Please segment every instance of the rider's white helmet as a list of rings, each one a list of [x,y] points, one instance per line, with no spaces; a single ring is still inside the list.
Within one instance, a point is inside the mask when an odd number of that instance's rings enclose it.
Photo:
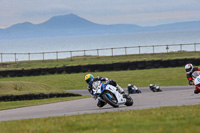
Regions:
[[[193,65],[191,64],[186,64],[185,66],[185,70],[187,74],[190,74],[193,70]]]

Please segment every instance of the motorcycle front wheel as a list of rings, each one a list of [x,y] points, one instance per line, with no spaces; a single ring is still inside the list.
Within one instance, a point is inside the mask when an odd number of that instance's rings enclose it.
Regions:
[[[111,99],[108,95],[104,94],[103,97],[104,100],[109,104],[115,108],[119,107],[117,99],[116,99],[113,95]]]

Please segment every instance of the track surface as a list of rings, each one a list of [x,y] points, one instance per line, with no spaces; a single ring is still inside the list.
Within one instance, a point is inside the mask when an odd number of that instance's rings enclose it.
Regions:
[[[128,110],[143,109],[150,108],[154,108],[164,106],[174,106],[189,105],[200,104],[200,94],[195,94],[193,93],[194,89],[194,86],[175,86],[173,87],[162,87],[160,88],[164,91],[162,92],[152,92],[147,88],[141,88],[139,89],[143,92],[140,94],[133,94],[129,95],[133,98],[134,102],[134,106],[129,107],[122,105],[118,108],[114,108],[108,105],[104,106],[103,108],[99,108],[96,106],[97,102],[97,101],[92,98],[88,98],[84,99],[69,101],[43,105],[37,106],[27,107],[15,109],[7,110],[0,111],[0,121],[16,120],[21,119],[37,118],[55,116],[60,116],[71,115],[89,113],[96,113],[113,111]],[[89,95],[89,93],[85,90],[74,90],[69,92],[73,92],[80,93],[83,95]]]

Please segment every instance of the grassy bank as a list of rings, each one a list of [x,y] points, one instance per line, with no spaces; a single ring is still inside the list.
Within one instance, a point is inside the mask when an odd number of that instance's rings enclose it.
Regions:
[[[164,107],[152,109],[138,110],[124,111],[114,112],[110,112],[95,114],[76,115],[72,116],[53,117],[36,119],[21,120],[15,121],[0,122],[0,132],[6,133],[23,132],[31,133],[40,132],[56,133],[60,132],[87,133],[113,133],[117,132],[132,133],[160,133],[158,132],[167,133],[199,133],[200,127],[200,116],[199,112],[200,108],[200,105],[190,105],[192,106],[170,107]]]
[[[95,77],[100,76],[109,78],[117,81],[117,83],[123,87],[127,87],[128,83],[134,84],[140,87],[150,86],[149,85],[150,83],[157,84],[161,86],[171,86],[188,85],[185,72],[184,67],[177,67],[175,68],[162,68],[156,69],[136,70],[119,71],[103,72],[94,72],[92,73]],[[2,82],[8,81],[23,82],[32,82],[40,84],[45,84],[51,87],[57,88],[62,90],[63,89],[67,90],[72,89],[87,89],[87,85],[84,79],[84,76],[88,73],[74,73],[72,74],[65,74],[45,75],[41,76],[21,77],[16,77],[12,78],[8,77],[4,78],[0,78],[1,83]]]
[[[33,93],[33,94],[46,93],[54,93],[58,92],[63,93],[66,91],[63,89],[58,89],[54,87],[46,85],[46,84],[36,82],[20,81],[13,81],[9,80],[7,81],[0,81],[0,96],[5,95],[11,95],[11,94],[15,95],[19,95]]]
[[[110,56],[98,56],[100,57],[93,56],[89,56],[73,57],[71,61],[71,58],[56,60],[35,61],[23,61],[15,63],[16,62],[10,63],[1,63],[0,66],[0,70],[15,69],[20,69],[25,68],[23,69],[35,68],[52,67],[56,67],[66,65],[64,66],[78,65],[97,64],[108,63],[112,63],[129,61],[133,61],[150,60],[156,60],[160,59],[164,60],[168,59],[187,58],[199,58],[200,56],[200,52],[186,52],[182,51],[182,52],[161,53],[149,54],[142,54],[128,55]]]
[[[3,110],[17,108],[31,106],[46,104],[60,102],[74,100],[84,98],[91,97],[89,96],[79,96],[77,97],[72,97],[56,98],[44,99],[36,100],[32,100],[20,101],[4,102],[0,102],[0,110]]]

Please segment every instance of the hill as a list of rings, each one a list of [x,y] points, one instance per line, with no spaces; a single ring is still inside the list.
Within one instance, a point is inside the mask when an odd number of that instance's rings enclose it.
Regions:
[[[155,26],[148,27],[144,27],[132,24],[117,24],[109,25],[97,24],[89,21],[74,14],[70,14],[66,15],[58,16],[53,17],[46,21],[40,24],[33,24],[29,22],[22,23],[16,24],[8,28],[4,29],[0,29],[0,39],[16,39],[31,38],[35,38],[56,37],[71,36],[92,35],[113,34],[124,34],[142,32],[149,32],[170,31],[191,30],[200,30],[200,21],[186,22],[167,24]]]

